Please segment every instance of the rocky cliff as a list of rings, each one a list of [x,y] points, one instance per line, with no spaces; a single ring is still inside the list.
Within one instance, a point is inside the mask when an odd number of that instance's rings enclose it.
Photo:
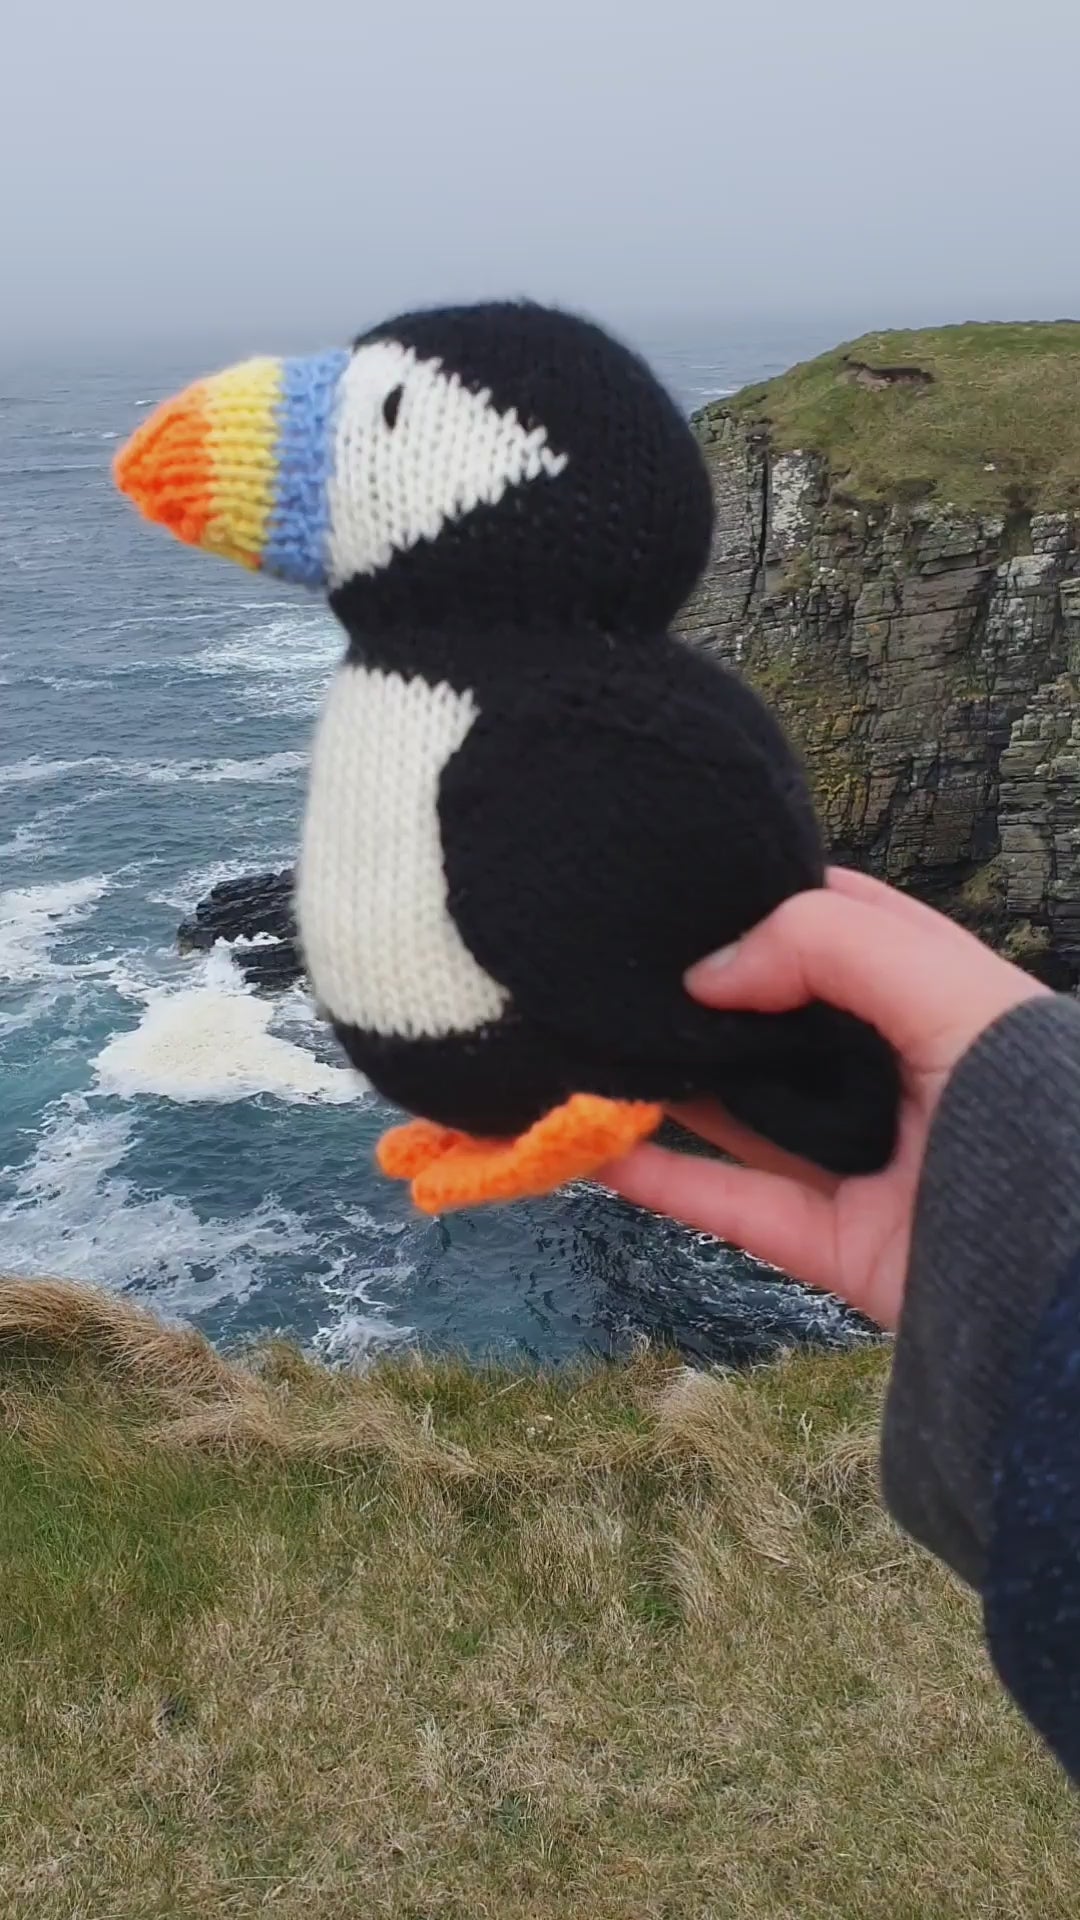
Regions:
[[[1080,981],[1080,324],[968,328],[869,338],[702,412],[695,422],[715,484],[717,526],[711,564],[682,622],[684,633],[743,671],[773,704],[804,754],[835,856],[878,872],[951,912],[1060,987]]]

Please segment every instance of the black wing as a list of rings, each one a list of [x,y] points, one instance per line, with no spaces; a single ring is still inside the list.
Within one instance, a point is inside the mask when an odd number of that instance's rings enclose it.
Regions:
[[[485,710],[444,772],[439,806],[451,913],[475,958],[510,991],[519,1013],[595,1091],[668,1100],[709,1092],[757,1133],[838,1173],[870,1173],[887,1163],[894,1149],[899,1103],[898,1064],[883,1038],[849,1014],[819,1003],[778,1015],[712,1012],[690,1001],[681,980],[688,965],[738,937],[790,894],[821,882],[824,856],[801,772],[783,736],[752,694],[708,663],[682,657],[662,672],[611,673],[602,685],[552,683],[508,708]]]
[[[660,653],[657,668],[612,671],[600,682],[577,677],[524,691],[515,705],[483,711],[442,777],[440,817],[451,914],[478,963],[508,989],[522,1014],[598,1055],[671,1060],[699,1055],[707,1034],[716,1037],[716,1016],[703,1013],[687,999],[681,977],[691,962],[737,938],[790,894],[821,882],[824,856],[801,771],[785,739],[753,695],[733,677],[675,647]]]

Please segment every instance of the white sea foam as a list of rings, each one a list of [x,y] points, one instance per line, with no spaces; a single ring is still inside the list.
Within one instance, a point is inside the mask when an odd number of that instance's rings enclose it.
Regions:
[[[208,598],[205,605],[178,610],[155,609],[151,615],[144,612],[115,618],[110,621],[105,630],[109,635],[134,631],[148,633],[175,626],[200,625],[205,626],[209,619],[216,616],[216,609]],[[116,667],[112,671],[123,673],[151,667],[160,672],[160,661],[141,660]]]
[[[65,851],[62,834],[57,824],[79,808],[85,807],[94,796],[82,795],[79,799],[38,808],[32,818],[20,822],[9,839],[0,844],[0,860],[26,860],[35,864],[42,859],[61,856]]]
[[[0,764],[0,788],[22,785],[39,784],[63,778],[67,775],[91,768],[100,769],[113,764],[103,757],[97,756],[75,759],[47,759],[35,754],[16,762]]]
[[[307,767],[309,755],[299,751],[280,751],[272,754],[245,758],[226,757],[216,760],[200,759],[151,761],[105,756],[48,760],[36,755],[0,767],[0,788],[44,783],[87,772],[154,784],[215,784],[221,782],[267,784],[296,774]]]
[[[291,1031],[299,1029],[317,1033],[326,1033],[326,1017],[318,1011],[313,997],[304,980],[296,982],[279,996],[277,1003],[276,1021],[278,1025],[286,1027]]]
[[[356,1364],[392,1343],[412,1340],[416,1330],[410,1325],[387,1326],[384,1293],[388,1289],[399,1295],[417,1271],[407,1252],[412,1230],[407,1222],[390,1225],[378,1222],[367,1208],[358,1205],[342,1209],[342,1224],[347,1230],[350,1249],[377,1244],[380,1250],[378,1262],[364,1262],[351,1250],[333,1259],[319,1284],[332,1308],[332,1318],[318,1329],[313,1345],[330,1364]]]
[[[53,1048],[69,1049],[76,1044],[71,1036],[77,1029],[77,1002],[106,984],[123,996],[143,1000],[158,975],[149,973],[141,956],[123,953],[89,958],[72,958],[65,945],[118,875],[9,889],[0,895],[0,985],[13,990],[0,1010],[0,1037],[33,1028],[61,1000],[72,1002],[65,1023],[68,1038],[56,1037]]]
[[[295,1254],[316,1255],[318,1239],[295,1212],[270,1199],[236,1219],[200,1218],[186,1200],[162,1193],[144,1197],[120,1168],[134,1144],[132,1120],[125,1114],[90,1117],[85,1100],[70,1094],[54,1110],[30,1162],[15,1176],[13,1198],[0,1208],[0,1238],[6,1270],[28,1275],[47,1274],[121,1288],[149,1289],[173,1313],[194,1313],[243,1296],[265,1277],[267,1260]]]
[[[258,711],[278,715],[312,715],[343,651],[343,637],[335,625],[300,618],[291,608],[284,617],[257,623],[226,640],[207,646],[180,663],[193,673],[210,677],[239,676],[241,697]]]
[[[227,758],[216,760],[169,761],[157,763],[118,763],[119,769],[130,777],[141,777],[154,784],[170,784],[183,781],[190,781],[197,784],[213,784],[224,782],[271,783],[307,768],[309,755],[294,751],[280,751],[269,755],[249,759]]]
[[[218,884],[248,876],[259,871],[280,871],[295,861],[296,851],[294,847],[284,850],[277,848],[264,853],[252,851],[243,859],[228,859],[189,869],[164,882],[160,890],[146,895],[153,902],[186,914]]]
[[[89,692],[111,689],[113,682],[113,677],[106,678],[82,677],[66,674],[33,673],[27,676],[23,684],[27,686],[40,686],[66,695],[72,692]]]
[[[0,980],[10,983],[27,983],[68,973],[71,969],[53,959],[53,946],[73,924],[83,920],[110,885],[109,877],[98,875],[62,882],[13,888],[0,893]]]
[[[20,860],[30,858],[37,859],[45,849],[45,824],[43,816],[33,820],[21,822],[10,837],[0,845],[0,859]]]
[[[335,625],[298,618],[293,609],[286,617],[262,622],[234,635],[226,641],[207,645],[181,663],[197,673],[214,677],[242,672],[274,677],[303,676],[329,672],[341,656],[344,643],[342,632]]]
[[[348,1305],[340,1309],[336,1318],[319,1330],[313,1342],[314,1350],[330,1364],[356,1364],[394,1344],[409,1343],[416,1329],[408,1325],[389,1326],[385,1318],[385,1304],[367,1291],[372,1279],[375,1286],[385,1285],[386,1275],[354,1276]],[[394,1269],[393,1279],[395,1286],[409,1277],[412,1269]],[[351,1263],[344,1259],[338,1264],[342,1272],[350,1271]]]
[[[269,1031],[275,1011],[272,1003],[251,993],[222,945],[202,962],[200,983],[177,991],[152,991],[138,1027],[112,1038],[94,1061],[101,1090],[128,1098],[149,1094],[177,1101],[230,1102],[263,1094],[291,1102],[319,1101],[340,1104],[362,1097],[366,1084],[353,1070],[320,1061],[310,1050]]]

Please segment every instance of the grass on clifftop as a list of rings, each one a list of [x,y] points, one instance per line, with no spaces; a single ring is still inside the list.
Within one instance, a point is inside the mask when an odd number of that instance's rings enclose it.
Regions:
[[[1077,1912],[1077,1811],[1069,1790],[1001,1696],[982,1655],[974,1602],[887,1524],[874,1493],[875,1426],[885,1361],[880,1351],[800,1358],[737,1378],[688,1373],[661,1356],[554,1377],[526,1377],[422,1359],[385,1363],[363,1378],[325,1373],[284,1348],[241,1371],[192,1336],[167,1332],[114,1299],[45,1283],[0,1283],[0,1910],[7,1920],[216,1920],[217,1915],[331,1920],[939,1920],[987,1914],[1061,1920]]]
[[[986,513],[1080,509],[1080,322],[971,324],[918,331],[871,333],[709,408],[767,421],[777,449],[818,451],[828,459],[836,489],[857,502],[925,500]],[[876,368],[915,366],[932,375],[933,384],[868,390],[845,377],[845,358]]]

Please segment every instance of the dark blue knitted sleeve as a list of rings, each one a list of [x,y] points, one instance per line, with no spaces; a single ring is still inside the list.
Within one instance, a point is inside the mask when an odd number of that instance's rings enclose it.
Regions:
[[[991,1654],[1006,1688],[1073,1778],[1080,1783],[1080,1255],[1038,1326],[1003,1433],[993,1492],[992,1522],[983,1583],[984,1616]]]

